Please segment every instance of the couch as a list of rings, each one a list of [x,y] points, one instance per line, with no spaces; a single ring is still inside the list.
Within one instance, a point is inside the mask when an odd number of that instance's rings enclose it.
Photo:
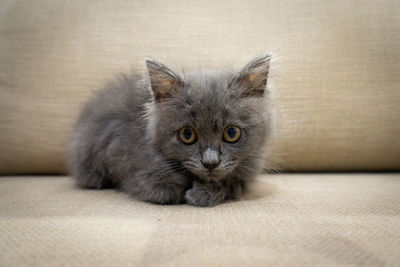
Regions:
[[[0,6],[0,266],[153,266],[157,265],[180,266],[306,266],[398,266],[400,262],[400,40],[400,4],[395,0],[311,1],[286,0],[278,1],[180,1],[121,1],[3,0]],[[191,69],[239,66],[255,55],[268,49],[274,53],[270,81],[276,117],[276,130],[267,148],[265,170],[241,201],[229,201],[213,208],[197,208],[186,205],[166,206],[143,203],[115,190],[85,190],[77,188],[66,172],[66,148],[73,124],[83,103],[105,82],[119,72],[144,71],[144,57],[151,57],[163,60],[171,65]]]

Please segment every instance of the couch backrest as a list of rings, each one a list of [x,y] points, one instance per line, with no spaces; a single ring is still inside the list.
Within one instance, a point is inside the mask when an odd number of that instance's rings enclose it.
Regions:
[[[377,170],[400,169],[400,6],[396,0],[314,1],[227,1],[127,1],[123,0],[103,1],[77,1],[45,0],[41,1],[5,0],[0,3],[0,173],[57,173],[65,171],[66,159],[65,148],[72,125],[83,102],[104,82],[118,72],[144,68],[144,58],[148,56],[161,59],[176,66],[217,67],[230,62],[238,66],[257,53],[270,49],[277,55],[271,80],[275,85],[274,91],[279,130],[268,149],[281,167],[294,170]]]

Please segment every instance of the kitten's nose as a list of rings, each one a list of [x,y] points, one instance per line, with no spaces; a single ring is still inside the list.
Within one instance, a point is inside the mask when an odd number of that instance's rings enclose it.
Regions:
[[[202,161],[202,165],[206,168],[210,170],[211,170],[215,168],[219,165],[219,162],[206,162]]]
[[[207,148],[203,153],[202,159],[201,162],[204,167],[210,170],[211,170],[217,167],[219,164],[220,163],[219,154],[216,150],[209,148]]]

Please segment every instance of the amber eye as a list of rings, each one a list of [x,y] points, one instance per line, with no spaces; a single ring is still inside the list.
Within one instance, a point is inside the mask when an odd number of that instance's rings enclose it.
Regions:
[[[190,145],[196,142],[197,140],[197,136],[194,129],[190,127],[184,127],[179,130],[179,137],[184,144]]]
[[[238,127],[234,126],[230,126],[226,128],[225,129],[223,133],[223,140],[230,143],[233,143],[239,140],[241,136],[241,129]]]

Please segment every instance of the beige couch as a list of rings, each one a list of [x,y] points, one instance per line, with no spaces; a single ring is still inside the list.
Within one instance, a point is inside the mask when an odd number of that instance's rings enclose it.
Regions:
[[[219,266],[268,265],[352,265],[399,266],[400,259],[400,173],[366,173],[366,171],[399,171],[400,167],[400,8],[398,1],[355,0],[351,1],[210,1],[118,1],[3,0],[0,4],[0,174],[0,266],[121,265],[215,265]],[[190,69],[231,65],[238,66],[254,55],[267,49],[272,50],[275,55],[271,80],[277,119],[276,132],[268,148],[266,166],[291,171],[365,171],[361,173],[262,174],[250,192],[241,202],[230,202],[211,208],[196,208],[185,205],[175,206],[159,206],[138,202],[114,190],[90,191],[75,188],[70,177],[46,175],[65,174],[65,149],[72,125],[83,102],[104,82],[120,71],[143,70],[145,56],[158,58],[176,66],[186,66]]]

